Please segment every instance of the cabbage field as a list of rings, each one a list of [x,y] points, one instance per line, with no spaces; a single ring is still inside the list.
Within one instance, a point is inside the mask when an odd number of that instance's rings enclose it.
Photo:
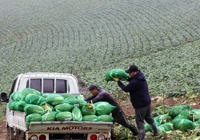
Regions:
[[[66,72],[78,74],[83,81],[87,85],[95,83],[109,91],[120,90],[114,82],[105,82],[104,77],[107,70],[115,68],[127,69],[130,64],[135,63],[146,75],[148,81],[151,94],[161,94],[163,93],[171,95],[178,94],[184,94],[188,92],[192,92],[196,93],[200,91],[200,1],[198,0],[102,0],[20,0],[0,0],[0,76],[0,90],[8,92],[15,76],[21,73],[42,71],[40,72]]]

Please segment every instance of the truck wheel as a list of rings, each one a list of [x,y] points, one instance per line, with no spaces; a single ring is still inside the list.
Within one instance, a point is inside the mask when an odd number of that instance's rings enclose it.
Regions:
[[[17,130],[16,139],[19,140],[25,140],[25,133],[23,131]]]
[[[9,127],[7,129],[7,136],[8,140],[16,140],[16,136],[15,138],[13,128]]]

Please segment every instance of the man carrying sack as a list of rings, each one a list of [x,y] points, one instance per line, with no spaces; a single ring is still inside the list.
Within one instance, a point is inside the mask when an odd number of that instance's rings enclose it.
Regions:
[[[114,120],[114,122],[116,122],[121,125],[125,127],[130,129],[133,134],[133,135],[137,136],[138,134],[136,127],[128,121],[124,113],[119,105],[116,101],[111,94],[104,90],[103,90],[97,86],[93,84],[89,86],[88,89],[92,94],[93,95],[85,99],[87,102],[91,102],[95,103],[96,102],[103,101],[107,102],[112,105],[116,107],[112,112],[112,116]],[[115,135],[113,129],[111,132],[111,138],[112,140],[116,140]]]
[[[128,78],[129,83],[126,87],[117,77],[112,79],[115,80],[118,84],[118,85],[123,91],[131,93],[130,94],[130,98],[133,108],[134,106],[136,118],[136,122],[138,129],[138,138],[139,140],[143,140],[145,137],[145,132],[144,123],[144,119],[151,126],[153,131],[154,131],[154,136],[158,136],[158,130],[150,113],[151,98],[148,89],[148,85],[146,79],[144,75],[138,68],[136,65],[131,65],[127,71],[126,69],[126,74],[127,72],[130,76],[129,80]]]

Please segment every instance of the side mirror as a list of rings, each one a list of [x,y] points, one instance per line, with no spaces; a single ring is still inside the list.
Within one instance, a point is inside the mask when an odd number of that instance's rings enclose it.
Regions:
[[[0,101],[3,102],[8,102],[7,94],[4,92],[2,92],[0,96]]]

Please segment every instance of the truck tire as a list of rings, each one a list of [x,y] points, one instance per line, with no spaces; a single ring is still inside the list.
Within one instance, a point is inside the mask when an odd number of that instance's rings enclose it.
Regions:
[[[7,129],[7,139],[10,140],[16,140],[16,136],[15,138],[13,128],[9,127]]]
[[[25,140],[25,133],[23,131],[17,130],[15,131],[17,131],[16,136],[16,140]]]

